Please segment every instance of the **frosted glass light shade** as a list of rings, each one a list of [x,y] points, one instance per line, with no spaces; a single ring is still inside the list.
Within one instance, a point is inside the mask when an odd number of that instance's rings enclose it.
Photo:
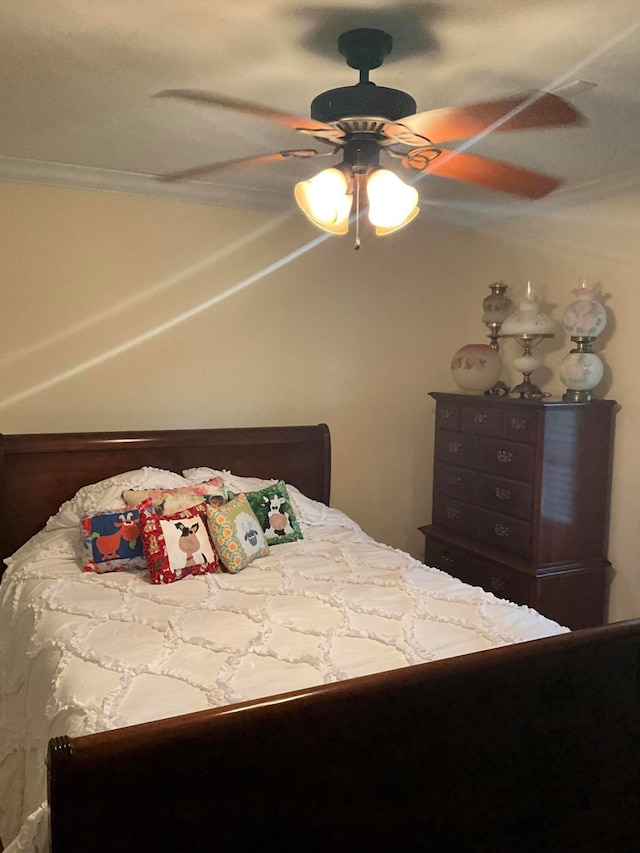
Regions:
[[[538,311],[516,311],[504,321],[501,330],[501,335],[512,335],[514,336],[526,334],[530,335],[549,334],[553,334],[554,330],[554,325],[552,320],[544,314]]]
[[[491,388],[498,380],[502,371],[502,361],[497,351],[486,344],[468,344],[459,349],[454,355],[451,364],[451,370],[454,381],[461,389],[481,393]]]
[[[369,219],[376,228],[376,233],[380,236],[390,233],[406,224],[414,218],[419,211],[418,204],[418,193],[415,188],[407,185],[391,171],[384,169],[377,169],[367,178],[367,193],[369,204]]]
[[[529,283],[526,295],[519,301],[518,309],[504,320],[501,329],[501,334],[510,336],[527,335],[553,334],[555,329],[553,321],[546,315],[540,311],[537,300],[532,292]]]
[[[482,303],[484,309],[481,321],[486,324],[493,323],[503,323],[510,313],[512,309],[512,300],[506,295],[507,285],[500,282],[495,282],[489,286],[491,293],[484,298]]]
[[[601,382],[604,372],[603,363],[597,354],[590,352],[581,352],[573,351],[564,357],[561,363],[559,372],[560,378],[565,386],[571,391],[589,392]]]
[[[577,297],[565,310],[563,316],[563,324],[566,331],[573,337],[596,337],[604,330],[607,321],[606,310],[598,300],[601,294],[598,287],[589,289],[583,281],[581,287],[573,290],[573,294]]]
[[[344,234],[348,232],[349,220],[353,197],[348,191],[348,182],[344,172],[336,168],[329,168],[319,173],[311,179],[297,184],[294,189],[294,196],[299,207],[311,222],[324,230],[334,234]]]

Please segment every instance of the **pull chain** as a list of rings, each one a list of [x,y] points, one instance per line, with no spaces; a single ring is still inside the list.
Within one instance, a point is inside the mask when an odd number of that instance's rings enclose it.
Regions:
[[[360,239],[359,235],[360,219],[360,177],[358,174],[356,177],[356,233],[354,247],[356,251],[360,249]]]
[[[358,148],[356,164],[357,168],[354,175],[356,186],[356,233],[354,245],[354,250],[360,250],[360,238],[359,234],[360,222],[360,179],[361,175],[360,170],[360,151]]]

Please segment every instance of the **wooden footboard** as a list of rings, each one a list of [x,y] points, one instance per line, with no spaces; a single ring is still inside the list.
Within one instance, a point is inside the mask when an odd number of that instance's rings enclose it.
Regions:
[[[74,739],[55,739],[49,749],[49,794],[53,853],[124,851],[177,851],[246,850],[273,845],[282,850],[442,850],[499,853],[636,850],[640,832],[640,620],[539,640],[248,703]]]

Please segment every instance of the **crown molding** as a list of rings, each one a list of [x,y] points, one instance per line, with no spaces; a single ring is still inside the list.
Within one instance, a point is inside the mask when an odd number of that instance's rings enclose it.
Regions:
[[[194,203],[291,214],[300,214],[289,192],[237,185],[220,185],[199,181],[163,182],[153,175],[56,162],[4,156],[0,155],[0,180],[149,196]],[[562,187],[547,197],[533,202],[502,197],[486,202],[448,202],[443,199],[434,202],[432,206],[424,203],[422,218],[428,222],[427,212],[450,224],[462,227],[473,227],[480,223],[543,217],[567,208],[610,199],[640,191],[640,170],[634,170],[598,178],[584,183]]]
[[[56,162],[4,156],[0,155],[0,180],[142,195],[173,199],[182,201],[260,210],[295,213],[292,204],[292,196],[281,192],[246,186],[223,186],[197,181],[163,182],[153,175]]]

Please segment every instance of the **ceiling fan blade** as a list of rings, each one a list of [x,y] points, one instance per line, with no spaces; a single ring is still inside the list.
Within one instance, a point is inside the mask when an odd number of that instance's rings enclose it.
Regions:
[[[332,125],[309,118],[300,118],[278,110],[258,104],[199,90],[183,89],[171,89],[158,92],[153,97],[166,97],[183,99],[234,110],[245,114],[262,117],[296,130],[326,139],[338,139],[344,136],[344,132],[338,128]]]
[[[559,96],[548,93],[533,95],[468,105],[455,108],[445,108],[428,111],[404,118],[399,122],[389,124],[389,135],[399,137],[403,128],[434,143],[465,139],[487,132],[499,132],[552,127],[586,123],[585,118],[570,104]]]
[[[302,149],[300,150],[287,150],[264,155],[236,159],[195,167],[158,176],[161,181],[175,181],[211,175],[217,172],[253,166],[262,166],[292,158],[304,158],[316,156],[318,152],[313,149]]]
[[[560,180],[498,161],[488,159],[465,153],[447,150],[443,150],[437,158],[433,159],[433,149],[427,149],[423,155],[419,148],[408,154],[402,161],[405,167],[442,177],[478,185],[488,189],[512,194],[531,199],[537,199],[547,195],[562,184]]]

